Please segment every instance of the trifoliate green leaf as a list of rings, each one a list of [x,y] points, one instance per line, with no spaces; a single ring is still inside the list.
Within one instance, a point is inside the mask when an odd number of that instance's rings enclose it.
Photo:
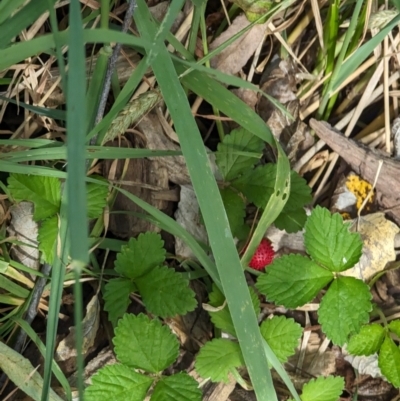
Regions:
[[[46,263],[53,264],[54,260],[55,244],[57,240],[58,230],[58,219],[56,215],[41,222],[39,227],[38,234],[39,250],[42,254],[42,260]]]
[[[275,316],[271,319],[268,319],[261,323],[260,330],[262,335],[269,345],[281,363],[286,362],[288,357],[294,354],[295,348],[298,346],[299,340],[302,334],[302,327],[291,318],[287,318],[283,316]]]
[[[222,175],[227,182],[237,177],[244,172],[251,169],[259,160],[262,154],[264,144],[262,140],[243,128],[233,129],[230,135],[225,135],[223,142],[219,143],[216,154],[216,162]],[[249,152],[249,154],[243,153],[245,152]]]
[[[389,330],[394,333],[399,337],[400,337],[400,320],[394,320],[390,322],[388,326]]]
[[[125,314],[130,303],[129,294],[137,289],[134,284],[130,279],[124,278],[113,278],[105,285],[104,298],[105,304],[104,309],[108,312],[108,316],[113,325],[116,326],[119,318],[120,318]]]
[[[123,318],[119,320],[118,325],[115,330],[115,336],[113,341],[117,358],[120,362],[134,368],[142,369],[148,372],[155,373],[161,372],[174,362],[178,356],[179,352],[179,343],[176,337],[167,326],[162,325],[160,321],[156,319],[150,319],[143,314],[136,315],[130,314],[125,314]]]
[[[172,317],[178,314],[183,315],[190,311],[194,310],[197,304],[195,297],[195,293],[189,288],[188,281],[179,273],[168,267],[163,266],[161,267],[156,267],[147,274],[137,279],[136,283],[147,310],[152,313],[163,318],[168,317]]]
[[[288,308],[295,308],[304,304],[312,300],[322,288],[326,286],[333,278],[333,274],[315,263],[308,258],[300,255],[287,255],[275,259],[272,264],[267,267],[266,273],[259,276],[257,282],[256,286],[269,300],[282,305]]]
[[[283,214],[301,209],[306,205],[312,201],[311,188],[307,185],[307,181],[303,178],[296,172],[292,170],[290,176],[290,194],[288,200],[285,205],[282,211]]]
[[[137,373],[132,369],[127,366],[118,364],[113,365],[105,366],[92,378],[92,385],[87,388],[85,392],[85,401],[108,401],[112,400],[125,401],[143,401],[154,379]]]
[[[350,232],[348,224],[344,224],[341,216],[337,213],[332,215],[327,209],[317,206],[313,211],[305,226],[305,237],[304,237],[306,249],[309,254],[316,262],[321,264],[332,271],[339,272],[346,270],[355,265],[359,260],[361,256],[363,244],[359,234]]]
[[[43,220],[54,215],[59,212],[61,197],[61,188],[59,179],[52,177],[18,174],[11,174],[8,180],[8,188],[13,198],[17,201],[28,201],[34,203],[34,213],[33,217],[35,221]]]
[[[89,219],[94,219],[100,217],[107,203],[106,199],[108,195],[108,186],[101,185],[94,183],[87,183],[87,213]],[[94,177],[99,178],[100,177]]]
[[[338,376],[336,377],[331,376],[325,377],[320,376],[317,379],[313,379],[303,386],[301,398],[302,401],[338,401],[343,391],[345,383],[343,378]]]
[[[223,332],[230,334],[236,338],[236,334],[228,305],[225,304],[224,308],[216,312],[208,312],[210,316],[212,323]],[[213,291],[209,295],[210,304],[215,307],[219,307],[223,305],[225,301],[225,297],[219,289],[214,283],[213,286]],[[253,288],[249,287],[250,294],[255,313],[259,316],[260,310],[260,301],[256,293]]]
[[[230,188],[224,188],[220,190],[220,192],[222,198],[229,222],[232,233],[235,238],[238,232],[242,227],[244,223],[245,211],[245,203],[243,198],[239,194],[239,193]]]
[[[260,208],[264,208],[274,191],[276,175],[276,166],[273,164],[268,164],[248,171],[240,177],[232,182],[232,186],[242,192],[247,198],[250,201]]]
[[[289,198],[282,211],[275,222],[276,226],[289,232],[296,232],[303,228],[306,218],[306,214],[304,210],[304,206],[311,201],[311,190],[304,179],[299,176],[296,172],[291,171],[291,185]],[[232,185],[239,190],[252,202],[259,208],[264,208],[269,200],[274,191],[275,179],[278,167],[274,164],[268,164],[247,172],[241,177],[233,181]]]
[[[323,331],[334,344],[341,346],[348,341],[349,336],[359,332],[362,325],[369,321],[369,313],[372,309],[371,298],[371,294],[367,285],[360,280],[350,277],[340,277],[334,280],[320,303],[319,313],[319,321],[322,326]]]
[[[398,388],[400,387],[400,350],[399,348],[390,337],[386,337],[383,343],[379,353],[378,361],[378,365],[380,368],[382,373],[387,379],[391,383]]]
[[[200,376],[204,378],[209,378],[214,382],[218,382],[222,381],[226,383],[229,382],[228,373],[235,369],[245,365],[241,351],[238,343],[225,339],[214,339],[208,342],[201,348],[199,353],[196,358],[195,367]]]
[[[370,324],[362,327],[359,333],[352,336],[349,341],[347,345],[347,350],[350,354],[355,355],[363,355],[368,356],[378,352],[384,339],[385,335],[385,331],[381,325],[377,324]]]
[[[303,208],[295,210],[291,210],[287,212],[282,211],[278,217],[274,222],[274,224],[276,227],[289,233],[294,233],[300,231],[304,226],[307,220],[306,212]]]
[[[131,238],[127,245],[123,246],[120,253],[117,254],[117,259],[115,263],[115,270],[123,276],[133,279],[137,278],[149,272],[150,270],[164,262],[166,252],[164,248],[164,242],[159,234],[152,232],[148,232],[139,235],[137,239]]]
[[[306,222],[307,216],[304,207],[307,204],[311,202],[312,198],[311,193],[311,189],[307,184],[306,180],[301,177],[295,171],[291,171],[290,180],[291,178],[290,187],[290,195],[282,211],[274,223],[276,227],[289,233],[293,233],[302,230]]]
[[[171,376],[163,377],[156,385],[151,397],[151,401],[164,401],[168,400],[181,401],[201,401],[202,397],[202,393],[198,386],[197,381],[186,373],[184,371]]]

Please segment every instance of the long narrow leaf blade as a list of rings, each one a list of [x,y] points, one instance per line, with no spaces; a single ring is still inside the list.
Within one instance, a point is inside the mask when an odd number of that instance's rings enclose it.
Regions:
[[[183,152],[203,216],[218,269],[222,286],[230,308],[235,328],[251,379],[256,393],[259,400],[271,400],[276,399],[274,389],[270,387],[271,380],[266,379],[270,372],[263,348],[262,339],[248,289],[223,205],[198,128],[193,117],[184,91],[179,81],[169,54],[164,46],[160,46],[157,56],[153,59],[152,66],[166,103],[173,119]],[[149,41],[153,40],[157,29],[150,23],[149,12],[144,1],[139,0],[135,20],[141,34]]]

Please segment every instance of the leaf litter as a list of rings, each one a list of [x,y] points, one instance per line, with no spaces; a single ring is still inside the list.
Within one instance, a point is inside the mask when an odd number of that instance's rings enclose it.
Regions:
[[[254,98],[242,96],[268,124],[290,154],[291,163],[306,176],[315,196],[314,202],[331,205],[331,211],[347,212],[339,200],[343,193],[347,194],[346,204],[357,199],[340,184],[335,187],[343,192],[336,197],[327,195],[335,189],[333,183],[338,181],[340,170],[347,170],[343,163],[337,171],[327,169],[334,159],[333,154],[321,147],[326,143],[351,167],[355,174],[371,184],[377,179],[375,206],[386,213],[390,218],[399,224],[398,194],[400,187],[398,183],[398,162],[389,156],[368,149],[359,142],[352,142],[329,127],[328,134],[312,120],[311,126],[325,142],[317,146],[312,143],[313,137],[308,128],[306,118],[310,115],[315,116],[315,102],[319,95],[317,84],[300,83],[295,62],[291,68],[284,67],[285,62],[291,63],[291,59],[282,63],[277,57],[279,67],[266,69],[264,75],[258,77],[261,90],[286,106],[294,118],[294,122],[260,95],[256,103]],[[319,328],[310,324],[310,317],[314,321],[313,311],[279,309],[288,316],[293,316],[307,328],[295,356],[285,367],[289,370],[295,366],[297,380],[308,381],[311,376],[344,373],[348,368],[343,362],[343,355],[338,347],[330,347]],[[383,212],[365,214],[353,222],[353,230],[360,233],[364,245],[361,260],[353,270],[343,273],[357,276],[367,282],[378,273],[383,273],[390,262],[396,261],[395,242],[399,230],[397,225],[385,217]],[[157,177],[155,182],[148,182],[133,175],[128,177],[129,184],[150,190],[150,197],[159,210],[168,210],[167,203],[177,201],[177,188],[180,188],[180,201],[178,214],[187,215],[181,224],[191,229],[195,220],[201,230],[201,218],[196,207],[196,200],[192,191],[189,203],[185,204],[186,185],[190,183],[184,161],[179,155],[168,158],[158,159],[162,164],[150,169]],[[211,61],[212,66],[227,74],[244,74],[257,49],[263,42],[263,50],[276,55],[278,48],[274,34],[267,30],[268,22],[253,27]],[[136,127],[146,139],[146,145],[151,149],[179,150],[179,146],[169,140],[154,112],[142,118]],[[265,235],[273,242],[275,250],[284,252],[305,252],[302,232],[292,234],[272,226]],[[377,290],[373,290],[374,299],[381,297],[385,302],[394,304],[397,298],[394,290],[399,283],[399,276],[390,272],[376,283]],[[214,49],[250,24],[242,14],[233,20],[232,25],[210,44],[210,50]],[[238,394],[243,394],[242,390],[234,389],[231,382],[227,387],[212,386],[213,395],[203,399],[242,400]],[[124,55],[117,64],[121,84],[125,81],[122,74],[133,69],[137,62],[136,54],[124,49]],[[298,57],[312,34],[316,35],[313,28],[308,27],[301,34],[294,29],[287,41],[293,44],[298,39],[296,52]],[[359,393],[360,399],[371,397],[377,400],[390,399],[391,387],[375,390],[372,384],[370,389],[363,388]],[[62,92],[57,98],[54,88],[47,86],[58,74],[54,73],[51,78],[42,79],[41,88],[47,88],[38,94],[46,93],[46,104],[53,106],[56,98],[63,105]],[[363,143],[368,143],[375,147],[382,147],[384,140],[382,133],[371,123],[371,132],[363,134]],[[352,99],[348,98],[348,104],[337,125],[342,132],[349,120],[345,113],[351,113],[356,106],[357,96]],[[33,213],[29,211],[23,215],[22,235],[26,238],[37,238],[33,228],[26,223]],[[17,131],[38,132],[37,122],[28,118],[25,122],[20,121]],[[376,377],[376,370],[364,369],[365,361],[351,362],[361,375]],[[346,388],[351,392],[358,383],[353,372],[346,377]],[[175,250],[175,254],[189,259],[193,257],[183,243]],[[272,316],[279,307],[265,302],[261,313]],[[112,231],[117,237],[127,237],[126,232],[116,223]],[[91,320],[92,306],[99,301],[93,297],[88,303],[86,319]],[[24,259],[17,261],[31,267],[38,264],[38,256],[34,256],[32,266]],[[377,177],[378,160],[385,160],[383,169]],[[204,230],[196,237],[206,244],[207,238]],[[267,160],[273,160],[275,155],[265,149]],[[303,63],[307,65],[310,54],[303,52]],[[49,126],[49,120],[41,119],[38,126]],[[183,331],[180,320],[174,323],[177,331]],[[272,36],[273,47],[263,40],[268,36]],[[28,93],[28,78],[24,78],[25,89],[17,88]],[[16,214],[12,211],[12,225],[18,224]],[[27,70],[27,76],[33,78],[34,66]],[[136,227],[134,234],[148,230]],[[128,166],[128,171],[138,171],[137,167]],[[129,220],[129,227],[136,225],[136,220]],[[96,322],[93,326],[93,334],[97,333]],[[199,323],[194,321],[189,332]],[[113,168],[108,166],[104,169],[107,173]],[[53,126],[62,132],[55,121]],[[321,33],[318,29],[318,40],[321,40]],[[61,341],[61,345],[67,341],[68,336]],[[352,213],[357,212],[354,202]],[[330,180],[321,176],[326,173]],[[325,181],[326,185],[315,188]],[[177,186],[170,189],[171,182]],[[182,346],[182,360],[185,353]],[[72,346],[67,353],[74,351]],[[165,209],[159,205],[164,202]],[[251,397],[251,391],[245,397]],[[88,342],[93,345],[93,338]],[[163,167],[167,172],[161,173]],[[370,381],[366,376],[364,382]],[[354,79],[354,87],[358,82]],[[188,327],[183,332],[188,333]]]

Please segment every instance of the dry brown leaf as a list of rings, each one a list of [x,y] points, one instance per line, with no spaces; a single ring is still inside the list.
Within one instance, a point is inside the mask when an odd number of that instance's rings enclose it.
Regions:
[[[11,252],[12,258],[30,268],[38,270],[40,264],[37,238],[38,234],[38,225],[33,219],[33,204],[29,202],[21,202],[16,205],[12,206],[10,210],[12,218],[11,219],[11,223],[8,228],[9,235],[16,237],[17,240],[28,245],[16,245],[12,247]]]
[[[100,320],[100,306],[98,296],[94,295],[86,307],[86,314],[82,322],[83,330],[82,354],[85,356],[93,345],[99,328]],[[68,336],[61,341],[57,348],[55,357],[56,361],[65,361],[77,356],[75,338],[75,327],[71,327]]]
[[[113,352],[111,348],[107,347],[102,350],[91,360],[86,365],[84,371],[84,379],[86,384],[91,384],[91,377],[97,373],[101,369],[106,366],[116,364],[117,361]],[[68,379],[69,384],[73,387],[77,387],[78,376],[78,372],[74,372]]]
[[[234,75],[240,71],[246,64],[257,48],[263,38],[268,24],[258,24],[249,29],[246,33],[242,35],[235,41],[216,56],[211,59],[211,66],[216,69],[228,74]],[[229,39],[250,24],[245,15],[243,14],[236,18],[230,26],[214,41],[210,45],[210,50],[213,50]]]
[[[165,134],[162,126],[157,116],[156,112],[152,111],[148,115],[144,116],[138,124],[137,128],[142,132],[146,139],[146,146],[148,149],[169,150],[180,150],[180,147],[171,141]],[[167,169],[169,180],[176,184],[183,185],[188,184],[191,182],[184,158],[181,156],[172,156],[170,157],[157,158],[158,163]]]
[[[380,369],[378,365],[378,354],[374,354],[369,356],[359,356],[347,355],[344,359],[348,362],[357,370],[359,374],[364,375],[369,375],[374,378],[382,378],[383,376]]]
[[[200,215],[200,211],[197,199],[192,186],[188,185],[182,185],[181,188],[180,199],[177,210],[175,213],[176,222],[184,228],[197,239],[197,240],[207,244],[208,240],[207,234],[204,226],[201,222]],[[181,256],[188,258],[194,258],[194,255],[192,251],[183,240],[178,237],[175,237],[175,254]]]
[[[259,95],[259,100],[256,109],[261,118],[266,122],[275,137],[283,142],[285,147],[288,143],[292,134],[287,135],[287,138],[280,138],[282,131],[296,122],[299,110],[299,102],[296,95],[297,87],[296,89],[297,81],[296,75],[299,70],[291,59],[283,60],[275,59],[264,71],[260,83],[260,89],[268,95],[280,102],[292,116],[294,120],[290,118],[275,107],[266,97]]]
[[[370,280],[373,276],[385,269],[387,263],[396,260],[396,255],[394,245],[395,236],[400,232],[399,227],[392,222],[386,219],[384,213],[376,213],[365,216],[361,216],[357,225],[357,220],[353,221],[352,231],[359,231],[364,245],[362,255],[360,261],[352,268],[341,273],[342,275],[351,276],[366,281]]]

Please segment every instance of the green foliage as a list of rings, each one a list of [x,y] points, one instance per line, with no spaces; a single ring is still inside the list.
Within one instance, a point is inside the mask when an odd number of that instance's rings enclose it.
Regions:
[[[85,400],[90,401],[108,401],[113,399],[135,401],[142,401],[145,397],[149,388],[153,382],[151,378],[135,372],[134,370],[127,366],[116,364],[103,367],[92,379],[92,385],[88,387],[85,393]]]
[[[388,326],[389,330],[395,334],[400,338],[400,320],[392,320]]]
[[[203,346],[197,356],[195,365],[198,372],[203,378],[209,378],[215,382],[221,381],[228,382],[228,373],[238,374],[235,370],[241,366],[245,366],[240,348],[237,342],[233,340],[223,339],[214,339]],[[278,317],[276,316],[262,323],[260,328],[261,334],[268,343],[274,353],[282,363],[290,356],[292,356],[302,334],[302,329],[300,325],[295,323],[293,319],[288,319],[283,316]],[[208,312],[214,325],[223,332],[227,333],[236,338],[236,335],[229,308],[226,304],[224,294],[213,284],[213,290],[209,295],[209,301],[212,306],[219,310]],[[250,293],[254,310],[257,315],[260,313],[260,301],[254,289],[250,287]]]
[[[59,211],[61,199],[61,188],[60,181],[54,177],[31,176],[20,174],[11,174],[8,180],[8,188],[12,197],[18,202],[21,201],[28,201],[34,203],[34,213],[33,217],[35,221],[40,221],[55,215]]]
[[[351,267],[356,263],[361,255],[362,242],[358,234],[350,233],[347,225],[343,224],[342,218],[338,215],[333,215],[319,207],[315,207],[305,226],[305,241],[306,249],[311,258],[298,255],[288,255],[274,260],[265,273],[259,277],[256,285],[258,289],[270,299],[277,303],[291,308],[300,306],[312,300],[326,285],[331,284],[321,302],[319,312],[319,320],[325,333],[336,344],[342,345],[347,342],[350,336],[359,332],[362,325],[368,322],[369,313],[372,309],[369,287],[361,281],[350,277],[341,277],[338,273]]]
[[[268,319],[263,322],[260,327],[261,333],[269,345],[274,351],[275,354],[281,363],[286,362],[288,357],[294,354],[294,350],[298,346],[299,340],[302,334],[302,327],[291,318],[286,318],[283,316],[275,316],[271,319]]]
[[[122,247],[121,252],[117,254],[117,258],[115,264],[115,270],[121,275],[131,279],[135,279],[149,272],[151,269],[164,263],[166,251],[163,247],[164,243],[159,234],[148,232],[148,233],[139,235],[137,239],[131,238],[128,243]]]
[[[267,295],[269,300],[274,301],[275,303],[284,305],[289,308],[295,308],[303,305],[313,299],[325,285],[332,281],[334,277],[332,273],[327,270],[322,268],[316,263],[305,256],[297,255],[287,255],[275,259],[263,275],[259,276],[256,285],[260,292]]]
[[[151,397],[151,401],[162,401],[166,400],[187,401],[196,401],[201,399],[201,393],[195,380],[185,372],[181,372],[172,376],[164,377],[158,382],[155,388]]]
[[[58,178],[35,175],[17,174],[10,174],[8,181],[8,189],[12,197],[16,201],[28,201],[34,203],[34,212],[33,219],[39,223],[38,238],[42,260],[47,263],[52,264],[54,259],[54,250],[59,228],[58,214],[61,206],[61,183]],[[106,205],[106,200],[108,192],[108,187],[92,183],[88,183],[86,188],[87,192],[87,214],[89,219],[94,219],[100,217]]]
[[[160,372],[167,368],[178,357],[179,351],[179,343],[177,339],[171,332],[167,326],[162,325],[160,321],[155,319],[151,320],[144,314],[135,315],[125,314],[119,323],[115,330],[115,337],[113,340],[116,354],[120,362],[130,367],[144,370],[148,372],[155,373]]]
[[[263,141],[259,138],[243,128],[237,128],[232,131],[230,135],[225,135],[223,142],[219,143],[217,149],[217,157],[216,161],[221,173],[226,181],[229,181],[241,175],[255,166],[258,162],[261,156],[264,145]],[[254,155],[249,154],[253,151]]]
[[[375,323],[363,326],[359,332],[351,337],[347,347],[348,352],[354,355],[371,355],[375,353],[379,353],[378,360],[378,365],[383,375],[385,375],[386,379],[396,387],[400,387],[400,349],[394,342],[392,338],[393,334],[399,338],[400,320],[394,320],[384,327]]]
[[[377,324],[364,325],[359,332],[351,337],[349,342],[347,345],[347,349],[350,354],[357,355],[363,355],[367,356],[376,353],[380,348],[384,339],[385,335],[385,331],[381,325]]]
[[[341,377],[334,377],[330,376],[328,377],[320,377],[316,379],[313,379],[303,386],[303,389],[301,397],[301,401],[336,401],[339,399],[342,392],[344,388],[344,379]]]
[[[58,224],[59,222],[57,216],[52,216],[42,222],[39,228],[38,233],[39,250],[42,254],[42,258],[44,261],[49,263],[50,261],[54,260],[54,256],[55,246],[56,241],[58,232]]]
[[[331,215],[329,211],[321,207],[316,207],[307,222],[305,228],[306,229],[304,238],[307,251],[313,260],[334,272],[340,272],[348,269],[355,265],[361,256],[362,250],[362,242],[358,233],[350,233],[348,223],[344,224],[342,217],[338,214]]]
[[[245,202],[242,196],[236,191],[231,188],[224,188],[220,190],[220,192],[222,198],[229,222],[232,233],[233,236],[240,237],[241,229],[243,228],[245,215],[246,215],[245,206]]]
[[[162,265],[165,260],[165,249],[160,235],[152,232],[139,235],[137,239],[131,238],[127,245],[123,246],[115,261],[115,270],[122,276],[110,280],[105,286],[104,296],[105,302],[105,309],[109,314],[109,318],[115,327],[121,316],[125,313],[130,302],[129,297],[130,293],[137,290],[140,294],[146,307],[149,312],[161,317],[171,317],[177,314],[185,314],[196,307],[195,293],[188,287],[188,281],[179,273]]]
[[[106,186],[100,185],[93,183],[87,183],[87,213],[89,219],[95,219],[99,217],[103,212],[105,205],[105,201],[108,195],[108,189]],[[103,177],[95,176],[96,180],[107,181]]]
[[[108,312],[110,321],[116,326],[119,317],[123,316],[127,309],[130,303],[129,295],[137,289],[135,283],[130,280],[124,277],[120,277],[111,279],[105,286],[104,293],[103,297],[105,302],[104,310]]]
[[[379,353],[378,363],[382,372],[393,385],[400,387],[400,350],[391,337],[391,333],[400,338],[400,320],[391,321],[385,328],[378,324],[367,324],[372,307],[369,287],[363,281],[350,277],[340,275],[341,272],[350,268],[359,260],[362,250],[362,242],[358,234],[349,232],[349,227],[337,213],[333,215],[320,207],[315,207],[305,226],[305,247],[309,256],[289,255],[276,258],[266,271],[266,273],[259,276],[256,285],[257,289],[270,300],[289,308],[295,308],[311,301],[328,284],[328,289],[322,298],[318,312],[319,319],[322,329],[332,342],[341,346],[347,343],[347,351],[354,355],[368,355]],[[303,390],[302,400],[337,400],[334,382],[332,382],[332,394],[329,396],[329,386],[319,383],[318,379],[309,383]],[[267,339],[264,333],[268,324],[272,325],[268,320],[261,325],[262,333],[278,357],[281,358],[279,344],[290,344],[290,339],[281,340],[286,335],[277,331],[275,344],[272,338]],[[281,326],[290,331],[288,322]],[[292,342],[289,352],[294,346]]]
[[[241,237],[245,213],[245,204],[244,199],[255,204],[259,208],[264,209],[274,192],[277,173],[277,165],[271,163],[262,166],[258,165],[264,145],[263,141],[241,127],[232,131],[230,135],[225,136],[216,153],[216,162],[225,181],[224,188],[220,190],[233,235]],[[279,216],[275,221],[276,226],[289,232],[295,232],[302,229],[306,221],[304,206],[312,200],[311,191],[304,179],[299,176],[296,172],[292,171],[290,176],[291,180],[290,196]]]
[[[233,370],[245,365],[241,351],[238,343],[227,339],[218,338],[208,342],[202,347],[196,359],[195,366],[197,372],[204,378],[209,378],[214,382],[219,382],[221,381],[227,383],[229,380],[228,374],[233,371]]]
[[[360,280],[350,277],[339,277],[333,281],[321,302],[318,313],[320,322],[323,330],[335,344],[342,345],[347,342],[349,336],[359,332],[362,325],[368,322],[369,318],[369,313],[372,309],[371,300],[371,295],[368,286]]]
[[[213,291],[209,295],[210,304],[214,307],[218,308],[219,307],[223,309],[213,312],[210,311],[209,314],[212,322],[218,329],[231,335],[236,337],[236,334],[232,320],[229,308],[226,303],[225,297],[215,284],[213,284]],[[260,311],[260,302],[258,297],[254,290],[250,287],[249,289],[251,298],[256,315],[259,315]]]
[[[176,360],[179,354],[179,342],[172,332],[158,320],[149,318],[143,314],[136,315],[126,314],[119,321],[115,331],[115,336],[113,340],[117,359],[121,364],[107,366],[101,369],[92,379],[93,384],[86,389],[85,400],[90,401],[108,401],[113,399],[124,401],[140,401],[144,400],[150,387],[154,386],[153,392],[151,396],[152,401],[170,400],[187,401],[201,401],[201,392],[196,381],[186,373],[180,373],[170,376],[162,376],[162,372]],[[141,374],[135,370],[140,368]]]
[[[400,388],[400,349],[389,336],[386,336],[381,347],[379,354],[378,360],[378,364],[380,368],[383,375],[385,375],[389,382],[391,382],[395,387]]]
[[[144,276],[138,278],[136,282],[144,303],[149,311],[161,317],[171,317],[177,314],[183,315],[190,311],[194,310],[196,306],[195,294],[188,286],[188,280],[183,277],[182,274],[176,272],[170,268],[163,266],[157,266]]]

